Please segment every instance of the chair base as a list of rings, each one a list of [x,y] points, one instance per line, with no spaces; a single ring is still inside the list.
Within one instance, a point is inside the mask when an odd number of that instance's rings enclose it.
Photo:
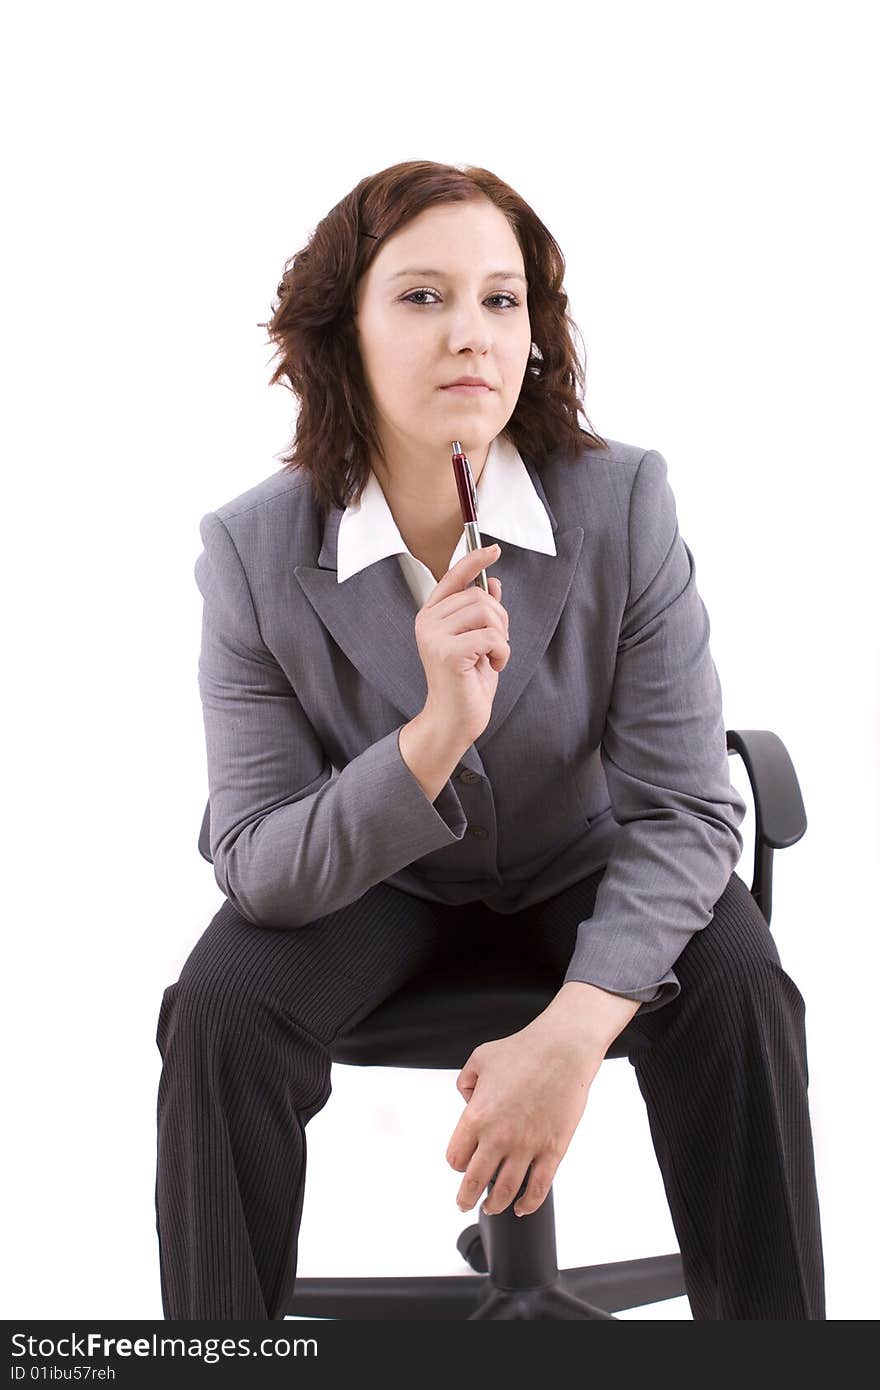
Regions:
[[[284,1313],[300,1317],[370,1320],[614,1320],[614,1312],[685,1295],[680,1254],[557,1271],[557,1277],[544,1285],[503,1289],[494,1284],[490,1274],[464,1276],[305,1278],[297,1277],[294,1295]]]

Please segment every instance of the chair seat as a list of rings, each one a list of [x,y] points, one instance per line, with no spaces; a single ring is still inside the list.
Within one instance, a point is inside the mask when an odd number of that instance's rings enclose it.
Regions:
[[[475,1048],[487,1041],[505,1037],[525,1027],[545,1009],[562,985],[559,976],[537,963],[515,958],[478,958],[443,962],[414,978],[348,1031],[335,1040],[330,1050],[332,1061],[350,1065],[450,1069],[460,1069]],[[617,1038],[605,1054],[610,1057],[627,1055],[626,1046]]]

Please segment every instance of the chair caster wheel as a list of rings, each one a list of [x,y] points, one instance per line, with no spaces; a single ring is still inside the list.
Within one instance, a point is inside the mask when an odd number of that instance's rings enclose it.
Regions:
[[[473,1270],[478,1273],[488,1273],[488,1266],[478,1223],[466,1228],[460,1235],[456,1243],[458,1251]]]

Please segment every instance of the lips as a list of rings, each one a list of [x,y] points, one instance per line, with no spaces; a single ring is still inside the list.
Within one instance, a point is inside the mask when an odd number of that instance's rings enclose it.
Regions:
[[[480,378],[474,377],[464,377],[447,384],[442,389],[449,389],[453,387],[481,387],[485,389],[492,389],[487,382]]]
[[[461,391],[473,393],[473,395],[488,395],[492,390],[492,386],[488,386],[483,381],[451,381],[448,386],[441,386],[441,391]]]

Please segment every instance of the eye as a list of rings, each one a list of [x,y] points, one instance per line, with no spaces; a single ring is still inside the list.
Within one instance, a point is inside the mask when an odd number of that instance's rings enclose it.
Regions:
[[[500,306],[502,309],[518,307],[519,302],[515,296],[507,292],[499,292],[488,297],[491,299],[503,299],[509,301],[508,304]],[[404,296],[402,302],[416,302],[413,296],[420,295],[436,295],[438,292],[428,289],[419,289]]]

